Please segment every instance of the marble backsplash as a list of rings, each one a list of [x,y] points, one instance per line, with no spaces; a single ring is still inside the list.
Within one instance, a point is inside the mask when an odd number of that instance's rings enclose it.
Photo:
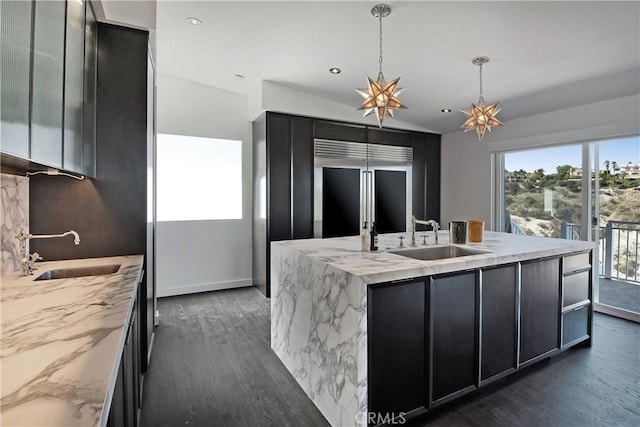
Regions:
[[[0,230],[2,259],[1,270],[2,275],[8,274],[20,269],[20,250],[19,243],[16,237],[19,233],[21,229],[28,231],[29,223],[29,178],[20,176],[4,174],[0,174],[0,185],[1,189],[0,206]]]

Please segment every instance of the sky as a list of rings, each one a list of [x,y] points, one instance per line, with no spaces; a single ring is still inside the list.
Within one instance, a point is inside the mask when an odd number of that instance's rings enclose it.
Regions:
[[[545,173],[556,173],[556,166],[567,164],[576,167],[580,167],[582,162],[582,149],[580,144],[578,145],[564,146],[508,153],[505,154],[505,170],[512,171],[522,169],[528,172],[531,172],[540,168],[544,169]],[[599,161],[601,170],[605,170],[604,161],[608,160],[611,162],[615,161],[620,165],[626,164],[630,161],[635,164],[640,163],[640,136],[634,136],[620,139],[610,140],[600,142],[600,156]]]

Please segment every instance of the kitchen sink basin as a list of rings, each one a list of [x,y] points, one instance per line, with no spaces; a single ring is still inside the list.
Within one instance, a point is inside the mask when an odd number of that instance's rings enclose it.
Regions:
[[[121,264],[111,264],[107,265],[91,266],[82,267],[59,269],[50,270],[43,273],[35,279],[36,281],[45,280],[72,278],[90,276],[96,276],[107,275],[115,273],[119,270]]]
[[[457,246],[449,245],[445,245],[441,246],[436,246],[412,249],[408,249],[392,251],[388,251],[391,253],[420,260],[435,260],[460,257],[489,253],[489,252]]]

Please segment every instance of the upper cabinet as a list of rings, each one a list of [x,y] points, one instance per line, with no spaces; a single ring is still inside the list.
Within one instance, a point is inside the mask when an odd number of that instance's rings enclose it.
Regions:
[[[66,9],[65,2],[57,1],[38,1],[33,4],[35,9],[33,27],[32,85],[30,154],[29,158],[35,162],[58,168],[62,167],[62,145],[64,66],[65,19]]]
[[[63,135],[64,141],[63,168],[78,171],[83,171],[83,146],[82,142],[83,122],[84,63],[85,13],[85,2],[75,0],[67,2],[66,17],[65,61],[64,86],[64,122]]]
[[[96,56],[95,17],[89,3],[83,0],[62,1],[2,2],[2,152],[43,165],[91,176],[95,176],[95,118]]]
[[[0,79],[0,114],[1,118],[0,137],[2,151],[20,157],[27,158],[29,154],[29,109],[30,91],[31,41],[32,3],[19,1],[1,1],[0,6],[0,58],[2,79]]]
[[[96,96],[97,74],[97,24],[96,17],[90,2],[86,2],[85,12],[84,35],[84,90],[82,140],[83,145],[82,149],[84,174],[91,176],[96,176]]]

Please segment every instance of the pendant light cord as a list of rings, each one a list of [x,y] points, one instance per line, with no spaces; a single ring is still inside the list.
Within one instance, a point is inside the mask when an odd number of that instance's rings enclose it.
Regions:
[[[383,45],[382,26],[382,21],[383,15],[382,10],[380,10],[379,15],[379,73],[382,73],[383,51]]]
[[[482,61],[479,65],[480,70],[479,71],[480,90],[480,97],[482,100],[483,96],[483,86],[482,71],[483,63],[482,65]]]

